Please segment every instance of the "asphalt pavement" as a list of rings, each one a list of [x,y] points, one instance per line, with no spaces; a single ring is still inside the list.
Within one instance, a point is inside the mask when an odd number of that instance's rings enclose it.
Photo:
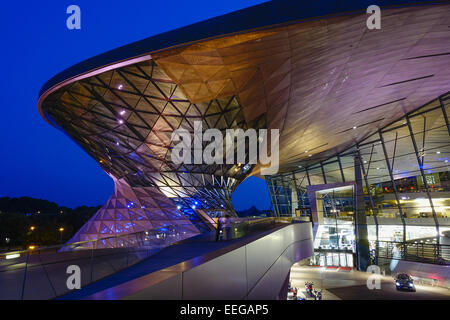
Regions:
[[[400,291],[396,289],[394,280],[392,276],[380,276],[380,289],[369,289],[367,283],[370,273],[362,272],[354,270],[348,271],[340,271],[337,269],[328,269],[321,267],[302,266],[295,264],[291,269],[291,286],[298,288],[298,295],[310,299],[306,294],[304,282],[309,281],[314,283],[313,288],[317,290],[322,290],[323,300],[444,300],[450,300],[450,289],[435,286],[416,284],[416,292]]]

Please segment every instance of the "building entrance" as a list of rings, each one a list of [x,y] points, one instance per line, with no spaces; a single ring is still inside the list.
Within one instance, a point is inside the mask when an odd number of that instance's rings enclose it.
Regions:
[[[315,247],[315,252],[311,260],[312,265],[344,267],[354,267],[355,242],[354,223],[354,205],[353,186],[342,187],[322,190],[316,193],[318,220],[319,224],[314,243]]]

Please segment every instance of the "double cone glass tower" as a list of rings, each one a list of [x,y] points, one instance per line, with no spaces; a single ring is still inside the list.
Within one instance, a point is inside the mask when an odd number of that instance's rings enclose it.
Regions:
[[[407,242],[422,238],[440,242],[442,233],[450,228],[450,183],[448,161],[450,150],[449,108],[450,60],[449,2],[430,1],[419,4],[395,1],[393,6],[381,6],[381,29],[368,29],[366,7],[358,2],[319,1],[312,4],[290,1],[272,1],[143,40],[100,55],[69,68],[48,81],[41,90],[38,107],[43,117],[52,125],[66,133],[99,163],[115,182],[115,191],[109,200],[75,236],[71,241],[80,241],[157,228],[174,228],[187,237],[207,230],[204,217],[235,216],[230,196],[238,184],[251,174],[267,180],[275,216],[309,216],[315,223],[317,259],[330,263],[347,261],[346,253],[361,250],[380,252],[393,241]],[[176,164],[170,159],[174,144],[171,137],[174,130],[183,129],[194,132],[194,121],[201,121],[203,129],[276,129],[280,130],[279,173],[261,177],[259,164]]]

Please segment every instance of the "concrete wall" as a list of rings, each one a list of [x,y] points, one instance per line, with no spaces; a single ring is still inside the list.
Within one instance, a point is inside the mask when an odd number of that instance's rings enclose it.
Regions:
[[[407,273],[414,277],[417,281],[439,286],[441,287],[450,288],[450,266],[431,264],[415,262],[399,260],[386,260],[390,262],[389,264],[389,268],[392,274]]]
[[[293,264],[298,261],[311,256],[313,252],[313,244],[311,223],[298,223],[294,224],[288,224],[284,227],[268,234],[263,237],[203,262],[204,257],[198,257],[186,262],[164,269],[95,294],[89,299],[107,299],[111,297],[123,299],[215,299],[219,300],[228,299],[269,299],[286,298],[280,295],[280,292]],[[195,266],[187,268],[182,264],[191,264],[193,260],[198,260]]]

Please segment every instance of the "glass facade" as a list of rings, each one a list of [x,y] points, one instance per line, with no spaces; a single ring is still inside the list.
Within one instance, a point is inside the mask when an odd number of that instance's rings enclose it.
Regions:
[[[210,229],[205,225],[203,213],[213,217],[224,215],[236,216],[231,200],[231,195],[235,188],[251,171],[254,165],[246,164],[207,164],[202,161],[198,164],[174,163],[170,154],[178,141],[172,141],[172,133],[180,128],[194,135],[195,123],[201,123],[203,131],[212,128],[218,129],[223,133],[228,129],[265,128],[265,114],[250,121],[245,120],[243,110],[235,95],[195,103],[191,103],[177,84],[152,60],[148,60],[97,74],[70,83],[52,92],[42,104],[42,110],[49,121],[68,135],[99,163],[103,170],[115,180],[115,191],[103,208],[99,210],[89,222],[78,231],[73,241],[96,239],[111,234],[138,232],[158,227],[176,226],[182,224],[193,223],[186,235]],[[231,150],[222,150],[225,158],[229,152],[237,154],[237,142]],[[201,141],[203,150],[209,141]],[[248,145],[244,155],[248,160]],[[191,147],[192,159],[195,151]]]
[[[346,150],[328,159],[324,159],[306,167],[299,166],[297,170],[275,176],[267,176],[266,180],[276,216],[303,216],[316,215],[318,223],[315,246],[316,250],[329,250],[354,251],[354,199],[355,157],[359,155],[363,180],[365,214],[367,219],[369,240],[383,246],[383,241],[405,243],[420,239],[426,239],[431,243],[439,243],[440,235],[450,228],[450,173],[449,169],[450,147],[450,131],[448,114],[450,114],[450,93],[444,95],[385,127]],[[317,187],[322,184],[323,190]]]

